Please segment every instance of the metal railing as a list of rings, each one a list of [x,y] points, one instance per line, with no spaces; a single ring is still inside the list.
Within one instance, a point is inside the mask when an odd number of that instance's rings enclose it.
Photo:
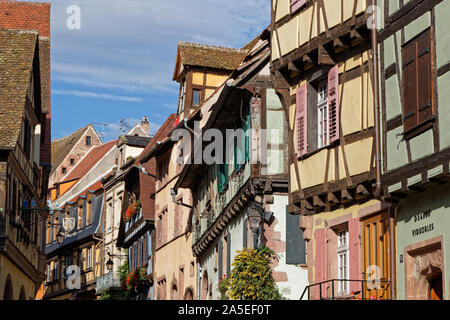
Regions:
[[[316,291],[315,293],[316,299],[323,300],[350,299],[351,295],[357,296],[354,292],[350,293],[348,289],[349,288],[348,284],[355,283],[360,284],[360,289],[358,290],[359,294],[361,300],[366,300],[375,298],[384,298],[386,291],[390,285],[390,281],[381,279],[382,280],[361,280],[339,279],[331,279],[325,281],[316,283],[306,286],[300,298],[302,301],[306,293],[308,300],[311,300],[311,289],[318,287],[318,296]],[[375,291],[375,296],[371,295],[370,294],[367,298],[366,294],[371,291]],[[338,284],[338,287],[344,287],[346,290],[339,290],[339,288],[336,290],[335,284]],[[384,292],[378,297],[378,291]],[[368,284],[370,284],[374,287],[370,288],[369,289]],[[328,288],[328,286],[331,282],[331,288]],[[327,293],[330,291],[331,295]]]
[[[106,289],[113,288],[113,287],[118,288],[121,286],[120,281],[120,277],[118,273],[116,272],[110,272],[96,279],[96,293],[98,293]]]

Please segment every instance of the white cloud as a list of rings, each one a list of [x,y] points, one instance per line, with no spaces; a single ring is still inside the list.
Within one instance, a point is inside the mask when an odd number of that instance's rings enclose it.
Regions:
[[[101,99],[112,100],[130,102],[142,102],[145,100],[139,97],[121,96],[103,93],[89,92],[85,91],[73,90],[58,90],[56,89],[52,91],[53,94],[74,96],[88,98]]]
[[[241,47],[270,23],[270,0],[216,0],[212,1],[196,0],[94,0],[52,0],[52,24],[53,76],[55,81],[79,86],[105,88],[129,92],[169,92],[177,95],[177,84],[171,80],[175,61],[177,42],[181,40],[226,46]],[[66,7],[76,3],[81,9],[81,30],[66,29]]]

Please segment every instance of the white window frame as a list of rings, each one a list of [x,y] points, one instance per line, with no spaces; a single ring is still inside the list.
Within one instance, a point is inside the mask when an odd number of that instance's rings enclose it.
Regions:
[[[337,238],[337,270],[338,278],[343,280],[344,279],[349,279],[349,236],[348,229],[345,229],[338,231]],[[344,295],[349,293],[349,281],[338,281],[338,295]],[[340,258],[344,256],[344,260]]]
[[[178,108],[178,115],[182,115],[180,114],[183,113],[185,108],[185,104],[186,86],[186,80],[183,80],[180,96]]]
[[[318,148],[323,148],[329,144],[329,116],[328,93],[328,82],[320,82],[317,88],[317,97],[318,131]]]
[[[88,247],[90,248],[87,248],[87,261],[86,268],[92,268],[92,247]]]

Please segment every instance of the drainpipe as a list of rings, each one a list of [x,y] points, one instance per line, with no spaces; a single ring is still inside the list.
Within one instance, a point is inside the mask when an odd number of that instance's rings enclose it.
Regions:
[[[378,43],[378,29],[377,31],[379,17],[375,15],[376,27],[371,29],[372,50],[374,81],[374,116],[376,155],[375,163],[376,167],[376,181],[375,198],[382,201],[382,178],[381,140],[380,109],[379,84]],[[395,215],[396,207],[394,203],[389,209],[389,216],[388,220],[389,226],[389,240],[390,262],[390,283],[391,299],[395,299],[396,289],[395,262],[395,246],[394,237]],[[377,5],[377,0],[372,0],[371,4],[375,11],[374,14],[378,14]]]
[[[381,199],[382,188],[381,179],[381,145],[380,116],[379,93],[378,75],[379,71],[378,62],[378,32],[377,28],[372,28],[371,32],[372,34],[371,38],[372,42],[373,69],[374,77],[374,119],[376,146],[376,158],[375,162],[376,168],[376,185],[375,196],[377,199]],[[376,0],[372,0],[372,4],[373,8],[376,8],[377,2]],[[375,10],[375,14],[377,14],[377,10]],[[378,21],[378,17],[376,17],[376,21]]]

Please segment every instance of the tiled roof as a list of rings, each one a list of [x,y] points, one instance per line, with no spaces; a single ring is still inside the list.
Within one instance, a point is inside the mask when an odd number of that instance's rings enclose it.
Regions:
[[[22,116],[25,108],[26,95],[28,90],[38,36],[37,32],[24,31],[0,30],[0,128],[0,147],[13,147],[16,145],[21,129]]]
[[[13,1],[7,0],[0,0],[0,28],[9,29],[34,30],[38,31],[40,36],[46,37],[50,37],[50,3],[36,2]]]
[[[85,174],[89,172],[90,169],[114,147],[117,141],[114,140],[94,148],[86,155],[82,161],[77,164],[65,179],[65,181],[69,181],[78,178],[82,178]]]
[[[151,138],[150,137],[140,136],[126,135],[124,136],[120,136],[119,138],[119,142],[122,142],[128,145],[128,146],[141,147],[145,147],[151,140]]]
[[[53,173],[72,149],[79,140],[85,131],[88,129],[89,125],[88,125],[80,129],[65,137],[55,140],[51,144],[51,160],[52,166],[51,173]]]
[[[103,185],[101,179],[100,179],[81,192],[76,196],[74,197],[69,201],[67,201],[72,203],[75,202],[82,196],[86,196],[88,193],[89,192],[95,192],[98,190],[103,188]]]
[[[173,79],[175,80],[178,75],[179,65],[180,64],[191,66],[206,67],[231,71],[238,67],[240,63],[245,56],[247,51],[242,49],[227,48],[227,47],[212,46],[187,42],[178,42],[178,51],[176,67]]]

